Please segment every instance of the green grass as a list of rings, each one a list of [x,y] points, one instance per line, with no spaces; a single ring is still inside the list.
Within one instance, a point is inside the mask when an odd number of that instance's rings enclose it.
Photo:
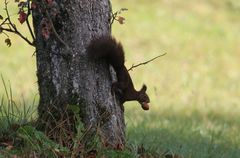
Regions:
[[[126,53],[126,63],[128,67],[166,52],[168,54],[144,66],[135,69],[131,72],[136,88],[140,88],[143,82],[148,85],[148,92],[151,98],[151,109],[147,112],[143,111],[138,104],[134,102],[125,104],[128,144],[135,156],[139,146],[143,145],[146,151],[153,154],[174,153],[189,158],[204,158],[208,157],[219,158],[238,158],[240,154],[240,77],[239,64],[240,52],[240,9],[239,0],[220,0],[184,1],[174,0],[170,1],[164,0],[141,0],[123,1],[113,0],[113,11],[124,7],[130,9],[121,15],[126,18],[125,25],[120,25],[116,22],[113,26],[113,35],[123,43]],[[6,80],[10,80],[13,88],[14,96],[18,96],[21,101],[21,93],[30,101],[37,92],[35,72],[35,58],[31,57],[33,50],[18,38],[14,37],[13,47],[9,48],[0,41],[0,71]],[[0,82],[0,94],[4,94],[3,86]],[[2,34],[0,40],[4,39]]]

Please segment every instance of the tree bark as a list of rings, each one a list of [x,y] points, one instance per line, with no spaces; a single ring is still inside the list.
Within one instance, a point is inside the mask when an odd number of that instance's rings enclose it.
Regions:
[[[36,38],[37,73],[39,89],[40,99],[38,108],[39,118],[43,124],[42,128],[48,131],[52,128],[51,123],[53,114],[56,120],[63,120],[67,117],[73,115],[65,111],[68,105],[76,105],[80,107],[82,121],[86,129],[90,129],[89,138],[94,132],[101,136],[101,139],[104,145],[116,148],[120,146],[124,146],[125,140],[125,127],[123,111],[121,109],[119,103],[111,93],[111,86],[114,74],[110,72],[109,66],[103,61],[94,62],[89,59],[86,53],[86,48],[90,41],[98,36],[106,35],[110,34],[111,5],[109,0],[54,0],[51,4],[43,0],[37,0],[37,7],[33,12],[33,21]],[[47,26],[50,30],[49,38],[45,36],[44,27]],[[72,126],[71,119],[66,121]],[[50,27],[52,23],[54,28]],[[74,130],[71,126],[70,130]]]

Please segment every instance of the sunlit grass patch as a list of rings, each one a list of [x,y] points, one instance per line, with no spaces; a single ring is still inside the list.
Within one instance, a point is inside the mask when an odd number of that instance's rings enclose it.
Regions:
[[[240,145],[240,138],[239,134],[240,126],[240,73],[239,69],[240,65],[240,45],[239,0],[207,0],[199,1],[195,0],[191,1],[165,0],[142,0],[122,1],[113,0],[113,10],[117,10],[121,8],[128,8],[129,10],[120,15],[126,18],[125,25],[119,25],[117,22],[113,24],[113,35],[122,42],[126,51],[126,61],[127,67],[144,61],[161,54],[166,53],[168,54],[144,66],[139,67],[130,72],[137,89],[139,89],[143,83],[147,84],[149,93],[151,100],[151,106],[148,112],[143,111],[138,103],[129,103],[125,104],[128,146],[131,150],[134,156],[138,155],[138,149],[142,144],[147,152],[161,154],[168,152],[176,153],[185,157],[216,157],[235,158],[239,157]],[[13,37],[13,46],[9,49],[2,41],[0,49],[0,71],[6,80],[10,80],[15,94],[21,98],[21,94],[28,96],[29,98],[37,93],[35,59],[31,56],[34,50],[30,49],[19,38]],[[5,92],[0,81],[0,94]]]

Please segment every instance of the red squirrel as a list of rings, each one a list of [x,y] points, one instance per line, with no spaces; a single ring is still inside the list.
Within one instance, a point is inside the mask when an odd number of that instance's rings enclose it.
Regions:
[[[144,84],[141,89],[140,91],[135,90],[132,80],[128,71],[125,65],[124,66],[125,59],[124,54],[125,54],[121,43],[116,41],[116,39],[111,36],[103,36],[96,39],[93,39],[90,43],[87,48],[87,52],[90,58],[94,60],[103,59],[105,59],[108,64],[112,65],[116,73],[117,79],[117,81],[112,84],[112,92],[116,92],[118,95],[121,104],[122,106],[124,102],[129,101],[133,101],[135,100],[139,102],[144,110],[149,110],[149,105],[147,104],[151,101],[150,100],[146,92],[147,88],[148,87]]]

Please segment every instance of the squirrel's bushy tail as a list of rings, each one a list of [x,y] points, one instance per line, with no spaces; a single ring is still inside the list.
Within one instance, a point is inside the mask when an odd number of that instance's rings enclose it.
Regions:
[[[92,40],[87,48],[87,52],[90,57],[90,58],[95,59],[100,59],[100,58],[104,59],[111,65],[112,65],[115,70],[123,67],[124,65],[124,51],[122,46],[121,43],[117,42],[113,37],[109,36],[103,36],[96,39]]]

